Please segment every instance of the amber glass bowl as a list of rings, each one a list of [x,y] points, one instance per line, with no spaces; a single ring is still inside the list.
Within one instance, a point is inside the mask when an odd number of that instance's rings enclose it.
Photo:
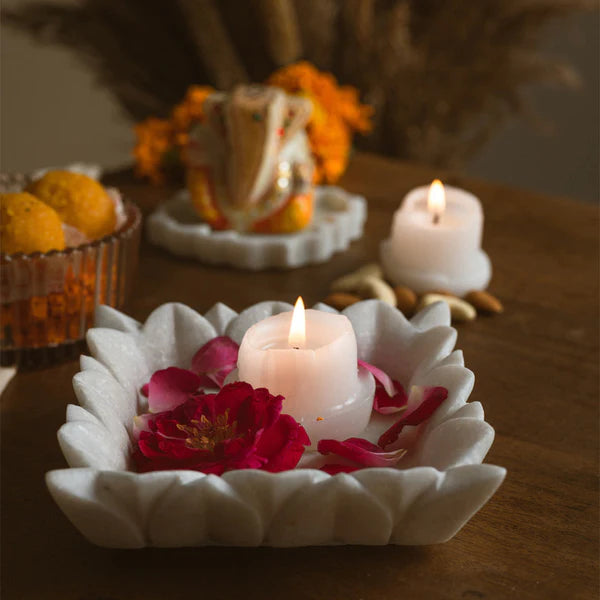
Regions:
[[[88,328],[92,326],[96,307],[105,304],[118,308],[122,307],[129,293],[137,263],[142,218],[139,208],[131,202],[125,202],[126,221],[118,231],[101,239],[62,251],[26,254],[0,254],[0,348],[3,364],[49,362],[69,354],[70,350],[77,351]]]

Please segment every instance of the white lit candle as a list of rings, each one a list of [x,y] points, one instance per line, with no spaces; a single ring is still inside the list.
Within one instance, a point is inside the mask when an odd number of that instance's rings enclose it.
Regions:
[[[449,186],[444,187],[438,179],[430,185],[414,189],[405,198],[394,216],[391,236],[381,244],[381,260],[387,276],[393,283],[405,285],[419,293],[439,289],[446,289],[461,296],[470,290],[487,288],[491,275],[491,265],[486,253],[481,248],[483,225],[483,212],[479,200],[467,191]]]
[[[238,358],[238,379],[250,383],[254,388],[265,387],[271,394],[284,396],[283,413],[290,414],[305,427],[313,446],[321,439],[329,438],[340,439],[359,435],[368,423],[372,408],[374,383],[370,374],[359,373],[357,366],[357,343],[351,323],[345,316],[314,310],[305,310],[300,297],[293,312],[281,313],[258,322],[247,331],[240,346]]]

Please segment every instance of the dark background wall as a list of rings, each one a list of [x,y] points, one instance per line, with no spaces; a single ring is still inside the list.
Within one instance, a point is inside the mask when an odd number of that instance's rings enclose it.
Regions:
[[[578,15],[556,24],[546,33],[545,48],[547,53],[569,61],[578,69],[581,79],[581,88],[577,91],[536,87],[529,91],[541,117],[547,122],[548,130],[541,131],[522,119],[515,120],[502,130],[468,166],[468,172],[485,178],[497,180],[555,195],[569,196],[591,201],[598,201],[599,173],[600,100],[599,95],[599,22],[598,13],[590,15]]]

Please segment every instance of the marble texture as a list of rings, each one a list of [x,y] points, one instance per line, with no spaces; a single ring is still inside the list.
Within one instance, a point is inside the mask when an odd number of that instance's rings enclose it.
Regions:
[[[363,197],[350,194],[336,186],[317,186],[315,190],[315,206],[312,222],[305,230],[290,234],[263,234],[241,233],[233,230],[213,231],[209,225],[201,222],[194,212],[187,191],[182,191],[156,209],[146,220],[146,232],[151,243],[165,248],[175,255],[194,258],[204,263],[211,264],[229,265],[248,270],[260,270],[270,268],[293,268],[326,261],[335,253],[347,249],[351,241],[361,238],[368,205]]]

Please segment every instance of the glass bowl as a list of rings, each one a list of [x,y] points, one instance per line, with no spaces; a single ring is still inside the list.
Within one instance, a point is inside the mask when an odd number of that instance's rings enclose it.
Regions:
[[[0,352],[2,364],[38,365],[77,355],[81,348],[86,331],[93,324],[95,309],[102,304],[118,308],[122,307],[129,293],[137,264],[142,218],[139,208],[126,200],[124,207],[126,218],[124,224],[112,234],[95,241],[60,251],[26,254],[0,254]]]

